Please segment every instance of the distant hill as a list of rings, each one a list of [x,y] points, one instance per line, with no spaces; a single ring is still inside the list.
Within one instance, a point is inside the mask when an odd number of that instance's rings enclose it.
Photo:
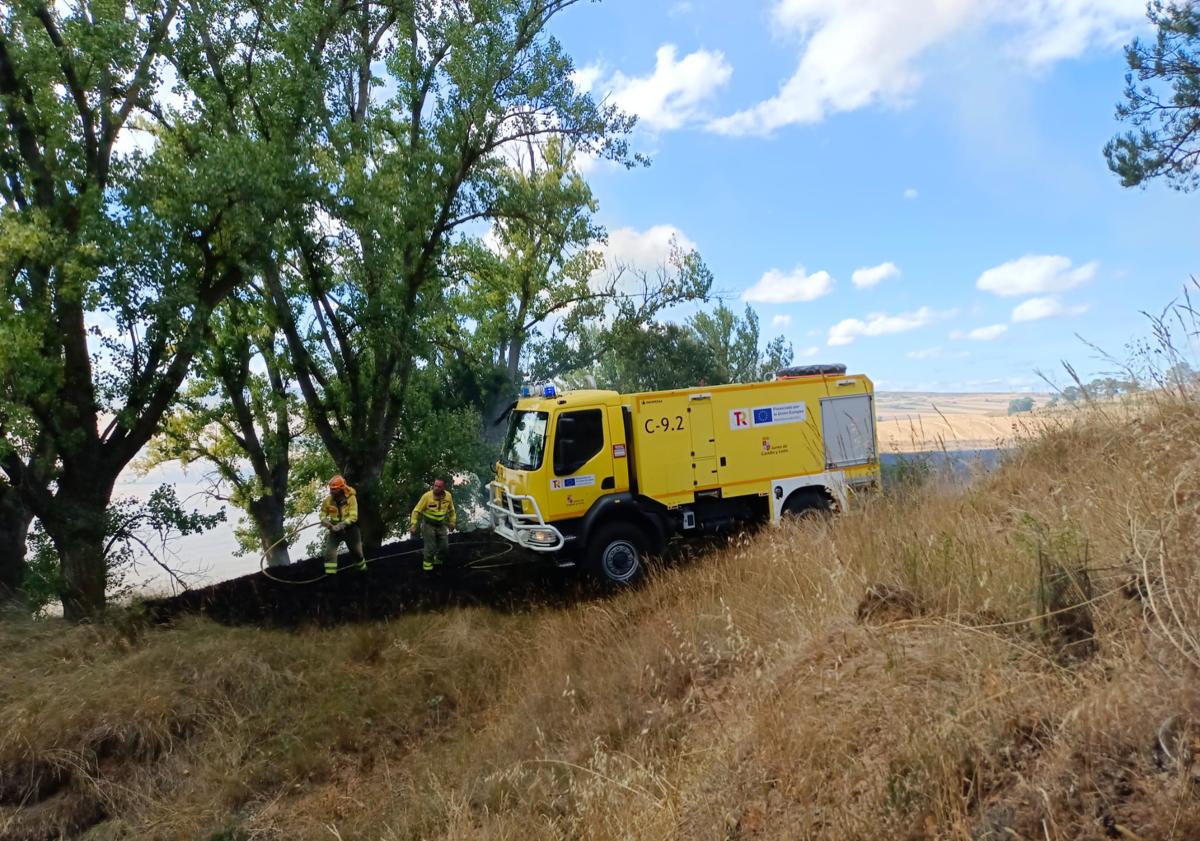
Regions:
[[[994,449],[1026,438],[1041,425],[1037,421],[1036,407],[1049,403],[1052,395],[1009,392],[978,393],[886,392],[877,392],[878,434],[881,452],[908,452],[945,449],[953,450]],[[1035,413],[1008,416],[1008,407],[1011,400],[1031,396],[1035,401]]]

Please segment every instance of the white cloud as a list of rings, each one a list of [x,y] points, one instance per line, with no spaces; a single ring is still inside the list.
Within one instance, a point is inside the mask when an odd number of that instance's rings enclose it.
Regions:
[[[851,278],[853,285],[859,288],[867,288],[872,287],[885,280],[892,278],[899,277],[901,273],[898,267],[893,263],[889,261],[873,267],[860,268],[854,271]]]
[[[492,254],[501,255],[504,250],[504,246],[500,239],[495,223],[488,226],[488,228],[482,238],[482,243]]]
[[[811,301],[830,293],[834,285],[832,277],[825,271],[819,271],[809,275],[802,266],[798,266],[787,274],[775,268],[768,271],[753,285],[743,293],[743,300],[764,303],[790,303]]]
[[[860,337],[870,337],[903,332],[926,326],[943,315],[926,306],[914,312],[891,315],[884,313],[874,313],[867,316],[866,321],[855,318],[846,319],[831,327],[828,334],[828,345],[833,346],[848,345]]]
[[[966,338],[978,341],[991,341],[996,339],[1008,331],[1008,326],[1004,324],[995,324],[993,325],[977,328],[970,331],[966,334]]]
[[[1056,317],[1078,315],[1087,311],[1088,305],[1067,306],[1059,298],[1051,296],[1049,297],[1037,297],[1024,301],[1013,309],[1012,318],[1013,322],[1025,322]]]
[[[657,51],[654,71],[648,76],[628,76],[618,70],[601,83],[599,68],[587,67],[576,71],[574,79],[577,86],[587,83],[579,89],[591,92],[599,99],[605,98],[625,111],[637,115],[641,124],[655,131],[673,130],[706,118],[704,105],[716,91],[727,83],[732,73],[732,67],[721,52],[700,49],[677,60],[677,47],[672,44],[663,44]]]
[[[600,290],[612,287],[619,293],[637,295],[643,291],[643,278],[655,278],[658,272],[669,264],[674,246],[685,253],[696,248],[696,243],[677,227],[670,224],[658,224],[642,230],[631,227],[623,227],[609,231],[606,241],[594,241],[590,247],[603,257],[603,264],[593,272],[589,280],[593,289]]]
[[[1070,259],[1062,256],[1044,255],[1028,255],[987,270],[979,276],[976,285],[979,289],[1001,296],[1042,295],[1065,291],[1087,283],[1094,277],[1098,268],[1098,263],[1094,261],[1074,268]]]
[[[653,270],[666,262],[670,255],[673,241],[685,252],[696,248],[696,244],[674,225],[660,224],[641,231],[630,227],[622,227],[609,232],[606,244],[601,246],[609,270],[622,266],[628,266],[646,270]]]
[[[780,314],[773,317],[771,324],[773,328],[785,328],[790,327],[792,320],[792,316],[790,315]]]
[[[1013,46],[1031,66],[1039,66],[1079,56],[1092,47],[1115,48],[1123,45],[1138,28],[1145,25],[1145,0],[1021,0],[1007,8],[1007,21],[1018,27],[1019,33]]]
[[[905,354],[909,359],[924,360],[940,358],[944,350],[940,347],[931,347],[928,348],[910,351]]]
[[[814,345],[798,351],[796,355],[799,359],[810,360],[817,358],[821,355],[822,349],[818,346]]]
[[[582,93],[586,93],[591,92],[599,80],[603,73],[603,69],[598,63],[576,68],[571,72],[571,80],[575,87]]]
[[[1144,23],[1144,0],[775,0],[773,14],[777,29],[797,40],[800,54],[796,70],[773,97],[711,123],[712,130],[730,135],[767,134],[784,125],[822,121],[828,115],[878,104],[902,105],[922,83],[920,64],[927,53],[973,27],[989,26],[998,30],[1007,47],[1032,67],[1079,55],[1094,45],[1106,47],[1123,42],[1134,28]]]
[[[919,191],[915,188],[911,187],[904,190],[903,197],[908,200],[914,200],[919,197]]]

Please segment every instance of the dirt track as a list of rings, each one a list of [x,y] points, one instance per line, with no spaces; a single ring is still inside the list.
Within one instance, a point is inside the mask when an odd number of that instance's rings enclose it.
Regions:
[[[269,571],[276,581],[260,572],[146,603],[152,617],[164,622],[182,614],[198,613],[225,624],[291,627],[306,624],[332,625],[458,605],[487,605],[496,609],[513,611],[573,601],[588,590],[584,576],[572,569],[560,569],[545,559],[513,549],[485,532],[451,535],[450,556],[441,570],[426,574],[421,569],[420,541],[398,541],[367,552],[368,570],[344,569],[332,576],[324,576],[321,558],[309,559]],[[339,557],[341,564],[350,564],[347,555]]]

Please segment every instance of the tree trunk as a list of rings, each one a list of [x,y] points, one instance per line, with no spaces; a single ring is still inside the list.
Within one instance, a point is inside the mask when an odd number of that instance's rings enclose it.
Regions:
[[[507,429],[507,419],[500,423],[495,423],[501,414],[516,400],[519,392],[516,376],[510,372],[507,380],[498,379],[495,385],[484,398],[481,422],[483,440],[496,451],[502,446]]]
[[[103,530],[69,526],[58,534],[50,533],[61,560],[64,584],[64,590],[61,595],[64,617],[70,621],[80,621],[100,614],[105,607],[107,570],[103,548],[104,544]]]
[[[386,453],[374,459],[370,453],[362,453],[363,459],[361,463],[355,462],[344,465],[344,475],[348,484],[356,490],[358,511],[358,522],[363,543],[365,548],[375,548],[381,545],[388,532],[388,525],[385,521],[377,492],[384,464]]]
[[[0,488],[0,607],[11,601],[15,602],[22,587],[25,571],[26,540],[32,515],[23,504],[18,491],[5,483]]]
[[[41,520],[59,555],[64,586],[61,596],[65,619],[79,621],[101,614],[105,608],[108,573],[105,552],[106,514],[114,482],[97,477],[94,482],[64,480],[54,498],[52,513]]]
[[[283,500],[274,495],[266,495],[252,500],[249,504],[249,512],[258,532],[268,566],[275,567],[289,565],[290,561],[285,525],[285,513]]]
[[[381,507],[378,503],[378,494],[373,492],[378,483],[377,481],[369,483],[361,480],[357,483],[350,481],[348,476],[348,481],[356,489],[358,506],[358,522],[364,546],[368,548],[375,548],[381,545],[388,532],[388,525],[384,520]]]

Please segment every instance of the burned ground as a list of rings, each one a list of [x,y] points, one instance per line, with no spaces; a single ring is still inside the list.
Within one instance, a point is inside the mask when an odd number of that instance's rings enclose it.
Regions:
[[[322,558],[309,558],[284,567],[271,568],[166,598],[149,600],[144,604],[152,620],[166,621],[185,614],[200,614],[223,624],[292,627],[309,624],[327,626],[342,623],[384,619],[407,613],[440,610],[453,606],[485,606],[502,611],[526,610],[534,606],[564,604],[589,592],[583,575],[574,569],[561,569],[546,559],[518,549],[485,532],[452,534],[449,556],[442,568],[430,573],[421,570],[421,541],[404,539],[365,552],[369,565],[365,572],[352,567],[346,554],[338,557],[343,568],[335,575],[324,575]]]
[[[170,597],[148,600],[143,604],[151,620],[162,623],[184,615],[201,615],[223,624],[286,628],[307,625],[326,626],[391,618],[404,614],[444,610],[451,607],[480,606],[507,613],[546,607],[559,607],[612,595],[595,584],[582,567],[560,568],[548,558],[519,549],[486,531],[451,534],[449,556],[442,568],[430,573],[421,570],[421,541],[404,539],[365,552],[369,565],[365,572],[352,567],[347,555],[338,556],[343,567],[336,575],[324,575],[322,558],[309,558],[284,567],[270,568]],[[652,561],[652,567],[672,566],[687,562],[725,543],[727,538],[709,537],[672,543],[665,557]]]

